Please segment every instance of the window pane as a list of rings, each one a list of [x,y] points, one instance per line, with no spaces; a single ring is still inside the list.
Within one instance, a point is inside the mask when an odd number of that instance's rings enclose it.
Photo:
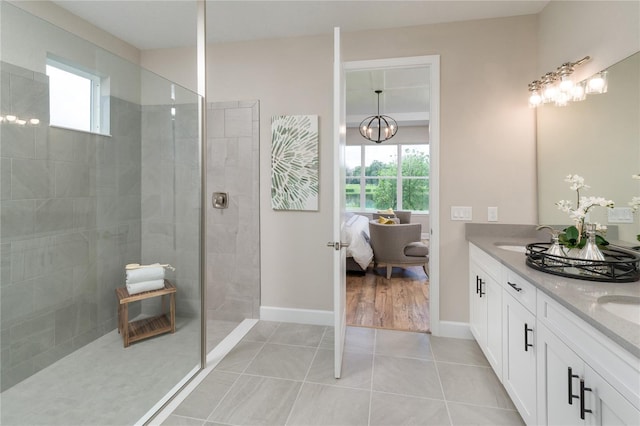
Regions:
[[[402,176],[412,176],[429,177],[429,145],[416,145],[414,146],[404,147],[402,153]]]
[[[402,179],[402,210],[423,211],[429,211],[429,178],[414,178],[412,179]]]
[[[352,210],[360,208],[360,194],[361,192],[359,183],[350,183],[353,181],[347,178],[345,186],[345,204],[347,209]]]
[[[49,65],[46,65],[46,73],[49,77],[50,113],[50,124],[67,128],[87,131],[91,131],[91,102],[92,84],[91,80]]]
[[[366,185],[366,209],[384,210],[389,208],[396,209],[397,207],[397,179],[393,178],[385,178],[383,179],[374,178],[366,180],[371,182]]]
[[[365,174],[367,177],[380,176],[390,176],[395,177],[397,174],[397,145],[386,145],[365,146]],[[368,180],[369,184],[372,181]]]
[[[345,146],[345,156],[346,176],[360,176],[361,170],[361,146]]]

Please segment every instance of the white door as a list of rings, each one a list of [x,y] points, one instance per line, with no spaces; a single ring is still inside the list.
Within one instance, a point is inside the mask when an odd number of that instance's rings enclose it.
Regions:
[[[333,83],[334,87],[333,94],[334,126],[334,165],[333,212],[333,233],[334,255],[333,263],[334,311],[335,340],[334,344],[335,358],[335,377],[340,379],[341,375],[343,353],[346,330],[346,255],[341,242],[345,240],[342,235],[345,215],[345,160],[344,155],[346,139],[345,92],[345,81],[341,55],[340,28],[335,27],[334,32],[334,72]]]

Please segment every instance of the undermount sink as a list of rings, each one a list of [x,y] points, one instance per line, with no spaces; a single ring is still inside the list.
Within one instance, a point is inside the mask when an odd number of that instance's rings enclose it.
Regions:
[[[496,244],[497,247],[504,250],[522,253],[526,253],[526,247],[522,245],[506,244]]]
[[[627,321],[640,325],[640,297],[636,296],[614,295],[609,295],[605,296],[602,296],[596,300],[603,308],[612,314]]]

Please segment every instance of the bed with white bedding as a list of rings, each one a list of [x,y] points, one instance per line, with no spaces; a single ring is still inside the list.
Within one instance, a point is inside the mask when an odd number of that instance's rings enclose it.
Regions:
[[[373,259],[373,252],[369,242],[369,218],[358,214],[353,214],[345,223],[345,236],[348,246],[346,250],[347,262],[347,271],[365,271],[367,267]]]

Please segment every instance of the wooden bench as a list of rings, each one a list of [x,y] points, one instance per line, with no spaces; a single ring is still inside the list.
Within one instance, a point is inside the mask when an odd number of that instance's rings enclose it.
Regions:
[[[126,287],[122,287],[115,289],[118,300],[118,332],[123,336],[124,348],[128,347],[132,343],[150,337],[169,332],[175,333],[175,300],[176,288],[172,283],[165,279],[164,282],[164,288],[130,295]],[[162,296],[162,314],[157,316],[129,322],[128,317],[128,303],[152,298]],[[166,313],[165,299],[165,295],[169,295],[169,312]]]

